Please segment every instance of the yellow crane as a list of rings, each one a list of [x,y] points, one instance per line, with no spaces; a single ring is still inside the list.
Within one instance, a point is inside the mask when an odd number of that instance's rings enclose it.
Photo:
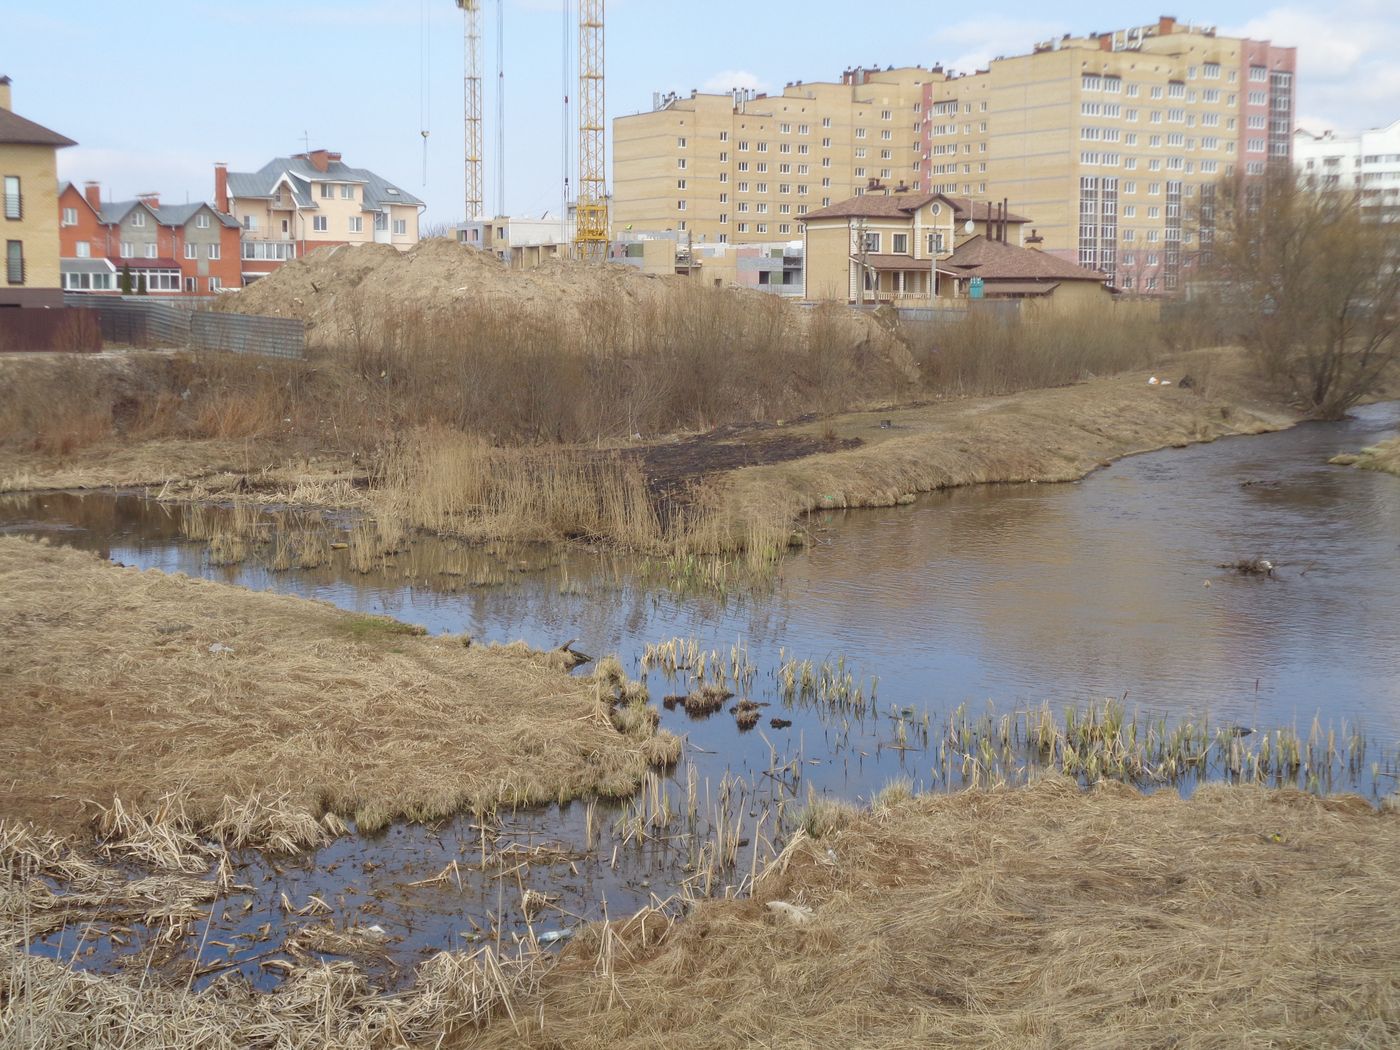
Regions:
[[[579,174],[577,189],[575,245],[580,258],[601,260],[607,257],[609,234],[608,209],[606,186],[604,62],[604,26],[605,0],[579,0],[579,147],[578,152]]]
[[[485,215],[482,167],[482,96],[481,73],[481,0],[456,0],[456,4],[464,12],[464,68],[465,160],[465,220],[472,221]]]

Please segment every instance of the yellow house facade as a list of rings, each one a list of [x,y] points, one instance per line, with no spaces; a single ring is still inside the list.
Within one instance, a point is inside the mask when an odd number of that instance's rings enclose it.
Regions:
[[[863,193],[808,215],[804,235],[805,295],[807,299],[859,302],[890,302],[912,306],[929,304],[939,292],[938,263],[949,256],[959,244],[978,236],[999,238],[1018,246],[1023,242],[1027,219],[999,206],[940,194],[889,193],[876,184]]]
[[[13,112],[11,79],[0,75],[0,243],[5,255],[0,260],[0,306],[62,306],[56,151],[76,143]]]

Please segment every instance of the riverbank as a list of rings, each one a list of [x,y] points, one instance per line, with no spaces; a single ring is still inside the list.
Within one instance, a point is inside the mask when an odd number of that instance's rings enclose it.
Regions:
[[[1320,799],[1290,790],[1210,785],[1185,802],[1170,791],[1148,796],[1114,783],[1085,792],[1063,778],[1049,777],[1030,787],[912,798],[891,788],[863,815],[829,804],[814,811],[803,832],[759,876],[751,899],[696,902],[683,919],[656,910],[580,930],[561,957],[529,952],[497,963],[488,954],[441,953],[424,964],[414,991],[378,998],[345,962],[296,972],[271,995],[255,996],[220,983],[198,993],[142,975],[93,976],[7,949],[0,954],[0,978],[10,993],[0,1032],[31,1048],[98,1044],[119,1039],[133,1050],[173,1050],[192,1045],[366,1048],[407,1043],[477,1048],[713,1047],[788,1046],[1041,1048],[1046,1046],[1389,1047],[1400,1034],[1400,812],[1355,798]]]
[[[1203,351],[1181,356],[1161,373],[1166,378],[1194,377],[1190,386],[1149,384],[1147,371],[994,397],[960,398],[745,427],[606,448],[499,449],[447,432],[420,435],[382,461],[275,439],[147,442],[120,446],[95,445],[63,457],[8,451],[0,459],[0,488],[16,491],[101,487],[146,487],[169,498],[271,502],[380,511],[406,524],[479,539],[589,539],[656,551],[726,553],[757,549],[762,558],[788,543],[797,517],[813,509],[894,505],[935,489],[990,482],[1074,480],[1112,459],[1157,448],[1279,429],[1297,421],[1297,414],[1267,398],[1238,351]],[[465,477],[492,480],[493,491],[461,493]]]
[[[894,791],[868,816],[827,821],[821,838],[801,837],[762,875],[752,900],[701,903],[681,922],[636,921],[582,936],[556,970],[486,1031],[461,1036],[455,1047],[569,1047],[928,1046],[1022,1048],[1054,1046],[1391,1046],[1400,1033],[1400,811],[1377,812],[1359,798],[1317,799],[1292,791],[1212,786],[1185,802],[1170,792],[1147,796],[1114,784],[1084,793],[1066,780],[1050,778],[1031,788],[905,799]]]
[[[114,829],[170,821],[195,834],[221,837],[236,826],[238,843],[310,846],[348,820],[370,832],[397,818],[424,820],[591,795],[618,797],[633,793],[648,768],[675,761],[680,743],[645,719],[630,719],[625,733],[613,723],[620,683],[613,660],[588,679],[568,676],[565,655],[512,646],[474,646],[462,637],[434,637],[388,618],[354,615],[321,603],[183,577],[123,568],[88,554],[16,538],[0,538],[0,637],[4,637],[5,705],[0,733],[0,814],[64,834],[83,834],[95,818]]]
[[[1384,472],[1400,476],[1400,438],[1393,438],[1356,453],[1336,456],[1330,461],[1334,464]]]

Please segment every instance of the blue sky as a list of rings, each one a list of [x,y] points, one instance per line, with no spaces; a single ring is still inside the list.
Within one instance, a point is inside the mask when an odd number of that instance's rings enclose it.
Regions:
[[[234,170],[254,169],[272,157],[321,146],[341,151],[347,163],[374,169],[428,202],[427,222],[455,222],[462,214],[462,19],[451,0],[143,0],[135,5],[98,0],[0,0],[0,72],[14,78],[15,110],[80,142],[60,155],[60,178],[100,180],[114,199],[156,189],[171,201],[212,195],[212,161],[225,159]],[[846,65],[934,64],[967,70],[995,55],[1021,53],[1037,40],[1152,22],[1162,13],[1299,48],[1299,116],[1302,123],[1356,130],[1400,120],[1400,5],[1387,0],[1356,0],[1340,12],[1302,3],[1215,2],[1205,11],[1145,8],[1109,24],[1100,4],[1049,0],[1035,6],[987,1],[965,16],[924,0],[887,0],[854,17],[848,0],[777,4],[748,0],[607,0],[607,106],[609,118],[650,108],[653,91],[751,87],[780,90],[786,81],[834,79]],[[499,0],[503,6],[506,127],[504,201],[513,215],[558,209],[562,181],[563,11],[560,0]],[[488,153],[494,141],[496,0],[486,0],[485,70]],[[501,193],[487,161],[487,203],[493,208]],[[423,135],[428,130],[425,184]]]

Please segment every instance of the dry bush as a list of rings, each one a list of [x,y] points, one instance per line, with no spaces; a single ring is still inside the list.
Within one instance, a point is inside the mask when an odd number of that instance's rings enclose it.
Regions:
[[[916,340],[916,350],[929,388],[939,394],[991,395],[1077,383],[1093,376],[1115,374],[1150,363],[1160,345],[1153,318],[1109,307],[1058,315],[1048,313],[1021,320],[1004,320],[994,313],[973,308],[963,320],[925,325]]]

